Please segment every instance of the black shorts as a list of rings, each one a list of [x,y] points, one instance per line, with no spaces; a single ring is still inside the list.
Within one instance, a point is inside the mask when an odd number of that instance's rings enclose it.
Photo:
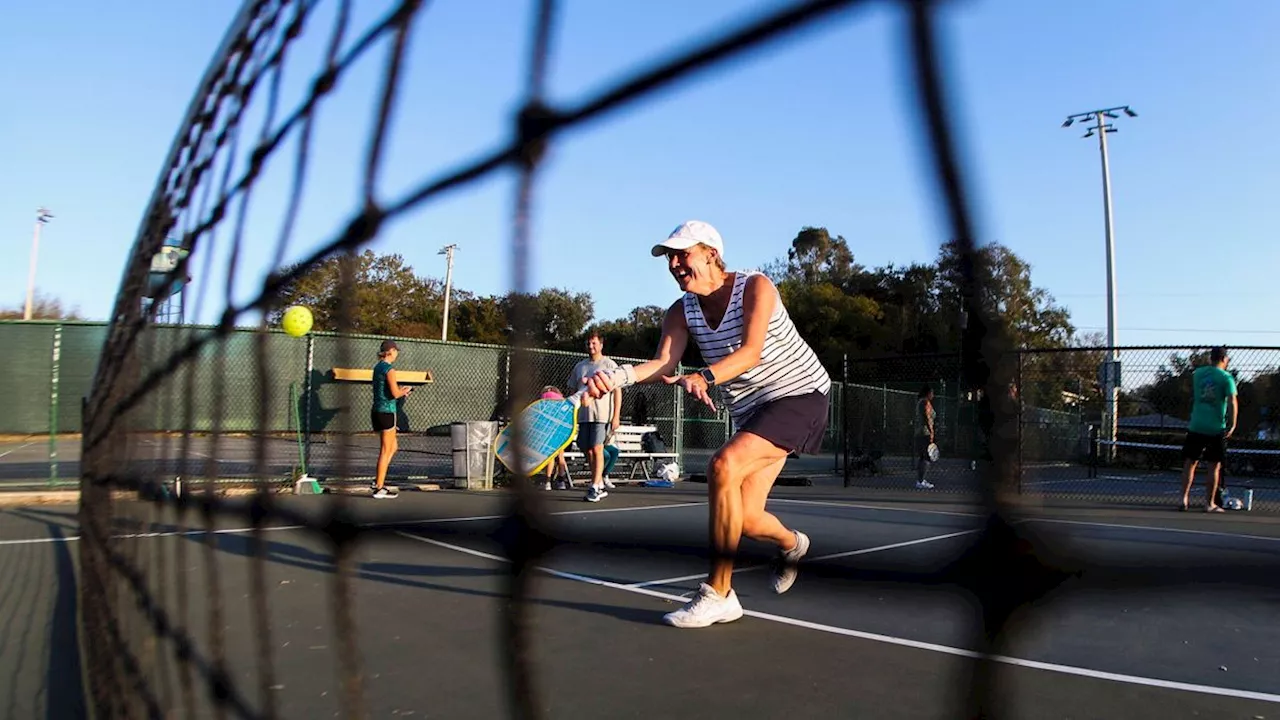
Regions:
[[[799,454],[817,454],[820,450],[828,422],[829,400],[827,395],[817,390],[808,394],[781,398],[768,403],[757,409],[739,429],[761,436],[782,449]]]
[[[1188,432],[1185,439],[1182,452],[1184,460],[1198,461],[1202,460],[1213,463],[1220,463],[1225,460],[1226,442],[1222,433],[1212,435],[1193,432]]]
[[[385,412],[371,411],[371,421],[372,427],[375,432],[381,432],[396,428],[396,414],[392,412]]]

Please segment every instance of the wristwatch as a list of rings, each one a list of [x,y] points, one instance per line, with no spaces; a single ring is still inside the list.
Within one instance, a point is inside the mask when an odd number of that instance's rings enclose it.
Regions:
[[[698,371],[698,374],[702,377],[709,387],[715,386],[716,382],[715,376],[709,368],[703,368]]]

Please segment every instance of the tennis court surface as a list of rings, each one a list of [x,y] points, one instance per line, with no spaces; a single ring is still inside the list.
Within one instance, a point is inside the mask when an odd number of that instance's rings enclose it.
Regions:
[[[981,609],[963,589],[962,559],[985,521],[972,507],[935,502],[851,501],[846,493],[820,488],[778,488],[769,509],[814,540],[809,560],[793,590],[780,597],[769,591],[765,548],[747,540],[734,583],[748,614],[739,622],[692,631],[663,626],[660,618],[696,589],[705,571],[706,487],[689,484],[673,489],[618,489],[598,506],[581,502],[579,492],[544,492],[554,534],[567,542],[538,560],[524,614],[532,705],[545,717],[968,717],[982,668],[990,668],[986,709],[997,717],[1280,717],[1280,630],[1272,621],[1280,594],[1274,571],[1280,551],[1280,521],[1266,516],[1184,514],[1152,509],[1034,511],[1012,522],[1036,556],[1062,574],[1041,574],[1052,591],[1014,611],[989,666],[974,660]],[[149,639],[132,644],[136,701],[181,717],[215,717],[211,691],[224,668],[228,716],[330,717],[344,712],[344,690],[356,689],[368,717],[513,717],[511,663],[503,618],[510,618],[507,493],[403,493],[393,502],[333,495],[280,498],[289,508],[318,519],[340,504],[361,529],[381,528],[353,545],[345,609],[330,538],[313,530],[277,524],[262,533],[261,574],[255,577],[253,535],[246,527],[221,522],[210,535],[195,512],[181,526],[169,511],[115,528],[114,550],[140,571],[116,601],[121,637]],[[72,717],[86,701],[75,631],[80,531],[71,505],[6,509],[0,517],[0,565],[8,581],[0,595],[5,621],[0,668],[8,717]],[[131,517],[149,517],[153,507],[138,503]],[[1018,576],[1021,568],[1010,566],[1010,594]],[[179,657],[189,639],[190,662]]]

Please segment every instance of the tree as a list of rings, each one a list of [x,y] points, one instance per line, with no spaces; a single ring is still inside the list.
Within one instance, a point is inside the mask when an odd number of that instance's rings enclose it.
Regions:
[[[1015,347],[1049,348],[1066,347],[1076,333],[1068,311],[1057,304],[1048,292],[1033,285],[1031,278],[1031,266],[1004,245],[988,244],[978,248],[974,272],[981,294],[979,301],[989,315],[1000,319],[1010,333],[1010,339]],[[956,242],[947,242],[940,250],[937,261],[940,287],[939,308],[945,315],[959,318],[961,303],[961,260]]]
[[[450,331],[457,339],[469,342],[492,344],[504,344],[509,342],[511,331],[505,308],[501,299],[489,296],[477,297],[465,291],[454,292],[455,304],[451,310]]]
[[[346,311],[349,323],[345,330],[356,333],[410,337],[438,337],[442,321],[442,293],[439,281],[417,277],[400,255],[377,255],[369,249],[356,256],[339,255],[330,257],[288,285],[281,293],[278,304],[269,315],[269,324],[277,324],[284,309],[295,304],[305,305],[313,312],[315,330],[339,331],[340,312]],[[344,290],[343,273],[348,274],[347,285]]]
[[[624,318],[593,323],[583,333],[598,332],[604,341],[606,354],[615,356],[639,358],[649,358],[655,353],[661,336],[661,327],[667,309],[654,305],[636,307]]]
[[[881,323],[884,314],[879,304],[866,296],[850,296],[830,282],[806,283],[795,280],[786,280],[779,285],[779,294],[800,335],[811,345],[830,373],[841,368],[844,353],[858,350],[867,351],[874,349],[883,333]]]
[[[573,293],[563,289],[544,288],[535,295],[509,293],[501,302],[505,314],[511,327],[524,327],[526,331],[525,341],[540,347],[567,349],[578,349],[582,331],[594,315],[594,303],[589,293]],[[518,325],[517,320],[524,320]]]
[[[844,238],[839,236],[833,238],[826,228],[805,226],[793,239],[785,263],[780,261],[767,265],[763,271],[776,283],[792,280],[804,283],[829,282],[837,286],[844,286],[863,270],[855,264],[853,254]]]
[[[1093,333],[1077,340],[1075,349],[1064,352],[1052,351],[1023,353],[1019,373],[1022,379],[1021,387],[1024,403],[1029,406],[1063,410],[1077,408],[1089,415],[1100,413],[1103,406],[1102,391],[1098,381],[1100,366],[1108,358],[1102,333]],[[1121,396],[1120,416],[1136,414],[1135,398]]]
[[[958,305],[950,316],[943,311],[938,269],[931,265],[913,264],[902,269],[891,265],[862,276],[857,291],[875,299],[883,310],[883,336],[880,350],[886,352],[917,353],[931,353],[956,350],[959,346]]]
[[[33,294],[32,305],[32,320],[83,320],[77,308],[66,308],[58,298],[48,296],[37,291]],[[22,320],[25,313],[25,298],[24,301],[11,308],[0,309],[0,320]]]

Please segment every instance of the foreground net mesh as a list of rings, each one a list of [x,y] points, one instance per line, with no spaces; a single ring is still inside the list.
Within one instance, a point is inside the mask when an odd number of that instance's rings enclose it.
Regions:
[[[852,0],[806,0],[742,22],[720,36],[577,102],[556,106],[544,100],[545,79],[555,46],[556,3],[541,0],[534,15],[523,105],[511,125],[511,141],[389,198],[379,194],[390,120],[401,98],[407,44],[417,23],[430,22],[430,3],[406,0],[367,20],[351,0],[256,0],[245,3],[202,80],[147,207],[116,301],[104,350],[84,411],[81,568],[82,634],[90,697],[99,717],[275,717],[280,715],[279,618],[265,558],[277,552],[270,533],[289,527],[325,541],[324,559],[292,558],[325,567],[329,644],[314,648],[325,657],[326,715],[367,717],[367,695],[360,627],[373,619],[355,613],[353,555],[360,541],[403,538],[406,527],[427,538],[437,530],[408,522],[359,523],[349,497],[338,492],[304,509],[280,501],[276,491],[293,485],[272,443],[297,443],[300,420],[283,408],[307,401],[272,379],[299,364],[297,343],[283,362],[268,324],[283,289],[329,257],[354,257],[395,220],[450,191],[514,169],[518,176],[511,229],[512,290],[526,292],[536,245],[530,214],[541,159],[552,141],[570,140],[577,129],[631,109],[684,79],[718,70],[735,57],[758,51],[863,3]],[[976,300],[984,290],[957,141],[950,128],[932,1],[899,1],[902,49],[910,59],[920,138],[932,168],[938,207],[962,256],[963,296],[968,318],[962,349],[949,370],[964,387],[986,389],[970,409],[989,445],[981,473],[970,489],[990,515],[966,557],[936,574],[899,573],[900,579],[951,583],[969,593],[981,609],[970,635],[978,658],[961,716],[989,713],[997,687],[987,654],[998,651],[1006,618],[1050,588],[1065,570],[1044,568],[1014,529],[1004,501],[1017,489],[1019,407],[1003,393],[1019,370],[1003,329]],[[336,86],[360,64],[376,65],[380,83],[367,108],[373,118],[356,175],[364,196],[363,209],[334,226],[322,246],[286,267],[321,120]],[[582,540],[550,522],[538,495],[528,483],[512,483],[510,511],[491,530],[506,562],[501,634],[508,705],[513,717],[546,716],[533,649],[528,602],[539,561],[557,546]],[[196,309],[213,302],[222,320],[213,327],[159,328],[148,277],[151,259],[171,236],[192,254],[176,272],[210,279],[215,255],[229,267],[221,299],[206,298],[211,282],[201,283]],[[320,444],[327,473],[355,479],[369,467],[358,436],[364,418],[346,411],[323,429],[307,428],[302,457],[316,460]],[[266,212],[278,226],[271,274],[247,283],[239,264],[247,250],[246,217]],[[540,355],[526,344],[510,353],[507,399],[537,396]],[[350,337],[342,313],[325,365],[357,368],[366,361],[368,340]],[[653,537],[595,538],[597,544],[705,554],[705,548],[664,540]],[[336,386],[319,401],[340,408],[364,402],[350,386]],[[310,78],[301,97],[291,104],[282,88],[300,73]],[[262,177],[281,172],[283,192],[258,197]],[[230,546],[246,560],[232,574],[218,559]],[[318,39],[311,62],[297,49],[302,39]],[[252,366],[230,373],[227,362],[252,356]],[[1103,583],[1137,582],[1131,576],[1106,575]],[[175,544],[149,542],[159,536],[191,539]],[[249,492],[223,493],[228,479]],[[511,418],[519,405],[512,401],[498,413]],[[517,338],[531,319],[515,318]],[[852,408],[854,390],[846,388],[844,408]],[[261,327],[256,334],[236,331],[247,324]],[[229,587],[248,589],[228,600]],[[445,453],[440,442],[422,451]]]

